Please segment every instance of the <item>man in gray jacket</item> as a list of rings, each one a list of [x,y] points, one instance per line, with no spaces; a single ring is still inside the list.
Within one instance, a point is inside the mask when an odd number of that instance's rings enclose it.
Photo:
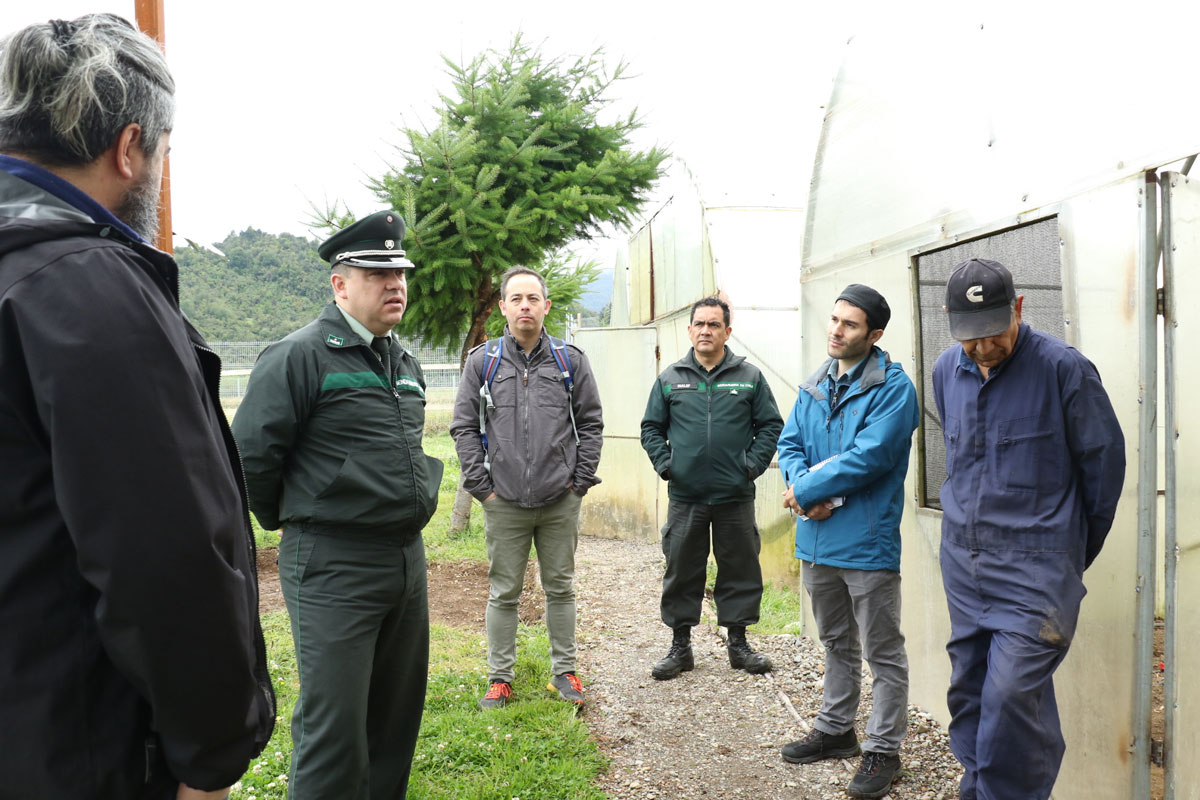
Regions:
[[[584,700],[576,666],[574,567],[581,497],[600,480],[594,475],[601,453],[602,419],[597,386],[583,351],[547,336],[542,323],[551,306],[543,278],[533,270],[515,266],[502,276],[500,309],[509,323],[502,337],[471,350],[461,378],[450,433],[455,438],[464,488],[482,503],[485,517],[490,589],[487,611],[489,689],[479,703],[481,710],[503,706],[512,695],[519,602],[531,544],[536,546],[546,602],[546,624],[550,640],[553,677],[547,689],[578,705]]]

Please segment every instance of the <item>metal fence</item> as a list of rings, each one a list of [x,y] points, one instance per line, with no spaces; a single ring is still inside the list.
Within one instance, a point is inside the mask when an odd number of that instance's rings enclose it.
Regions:
[[[240,400],[245,391],[251,371],[259,355],[271,342],[210,342],[209,347],[221,358],[222,364],[221,396],[223,400]],[[428,388],[456,388],[460,374],[459,365],[459,354],[457,348],[441,347],[432,347],[419,340],[401,342],[404,346],[415,355],[421,364]]]

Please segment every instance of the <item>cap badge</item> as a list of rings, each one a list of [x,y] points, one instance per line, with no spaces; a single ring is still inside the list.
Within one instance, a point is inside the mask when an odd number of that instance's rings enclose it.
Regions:
[[[975,303],[979,303],[983,302],[982,289],[982,285],[973,285],[968,288],[965,294],[968,301]]]
[[[394,240],[389,239],[384,241],[385,249],[393,249],[395,245]]]

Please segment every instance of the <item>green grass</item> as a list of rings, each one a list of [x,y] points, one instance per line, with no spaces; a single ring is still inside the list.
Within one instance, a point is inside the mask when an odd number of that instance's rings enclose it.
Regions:
[[[268,531],[264,530],[252,512],[250,518],[257,549],[270,548],[275,548],[279,546],[281,535],[279,531]]]
[[[749,629],[751,632],[765,635],[786,633],[795,635],[802,631],[803,599],[801,595],[787,587],[768,582],[764,586],[764,591],[760,607],[760,621]]]
[[[559,800],[563,798],[604,800],[605,794],[593,785],[606,763],[573,707],[554,698],[545,688],[550,676],[548,640],[543,625],[519,627],[514,700],[505,708],[484,714],[474,705],[486,688],[486,637],[480,633],[435,625],[431,627],[429,685],[408,797],[412,800]],[[262,615],[270,669],[278,700],[276,728],[268,745],[230,794],[234,800],[285,800],[292,747],[289,721],[300,688],[287,615],[281,611]],[[448,430],[449,409],[428,413],[424,450],[445,462],[446,468],[439,493],[439,509],[424,532],[428,560],[487,560],[481,509],[475,504],[469,529],[456,537],[449,534],[449,520],[457,485],[459,465]],[[259,547],[278,547],[279,533],[263,531],[254,520],[254,532]]]
[[[424,445],[425,452],[445,462],[445,470],[439,491],[438,511],[423,531],[427,561],[468,560],[486,563],[487,557],[482,510],[477,501],[472,500],[472,511],[468,529],[456,535],[450,534],[450,516],[457,489],[459,470],[459,463],[452,439],[447,432],[434,432],[427,423]]]
[[[601,800],[606,796],[592,784],[606,763],[588,737],[588,731],[571,706],[556,699],[544,688],[550,678],[548,644],[543,626],[522,626],[519,631],[514,700],[503,709],[482,713],[474,705],[487,686],[483,667],[487,644],[480,635],[450,628],[435,628],[431,644],[431,665],[425,712],[408,797],[414,800],[490,800],[519,797],[523,800],[573,798]]]
[[[289,622],[286,610],[262,615],[261,620],[267,647],[268,665],[276,693],[277,709],[276,725],[272,737],[261,755],[252,762],[249,769],[234,788],[231,797],[246,800],[250,798],[285,800],[287,793],[287,780],[292,750],[290,718],[298,694],[299,684]]]
[[[802,630],[803,600],[801,595],[784,586],[766,581],[760,606],[760,621],[749,628],[750,632],[765,635],[786,633],[797,634]],[[706,589],[709,594],[713,591],[717,572],[716,565],[711,556],[707,566]],[[715,620],[708,619],[706,604],[705,609],[705,619],[715,624]]]
[[[544,688],[549,679],[549,645],[543,626],[520,626],[514,700],[507,707],[486,714],[474,705],[485,688],[486,639],[479,633],[435,625],[431,629],[430,681],[408,796],[414,800],[491,800],[505,798],[556,800],[565,797],[600,800],[606,796],[592,784],[605,763],[573,707],[556,699]],[[291,753],[290,720],[299,685],[286,612],[275,612],[262,617],[278,705],[277,727],[264,753],[253,762],[230,796],[236,800],[285,800]]]

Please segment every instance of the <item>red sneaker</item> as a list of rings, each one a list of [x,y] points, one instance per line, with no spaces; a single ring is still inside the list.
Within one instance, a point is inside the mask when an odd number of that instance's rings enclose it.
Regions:
[[[507,682],[501,681],[492,681],[487,692],[478,702],[478,706],[481,710],[485,710],[503,707],[512,695],[513,693],[511,685]]]

